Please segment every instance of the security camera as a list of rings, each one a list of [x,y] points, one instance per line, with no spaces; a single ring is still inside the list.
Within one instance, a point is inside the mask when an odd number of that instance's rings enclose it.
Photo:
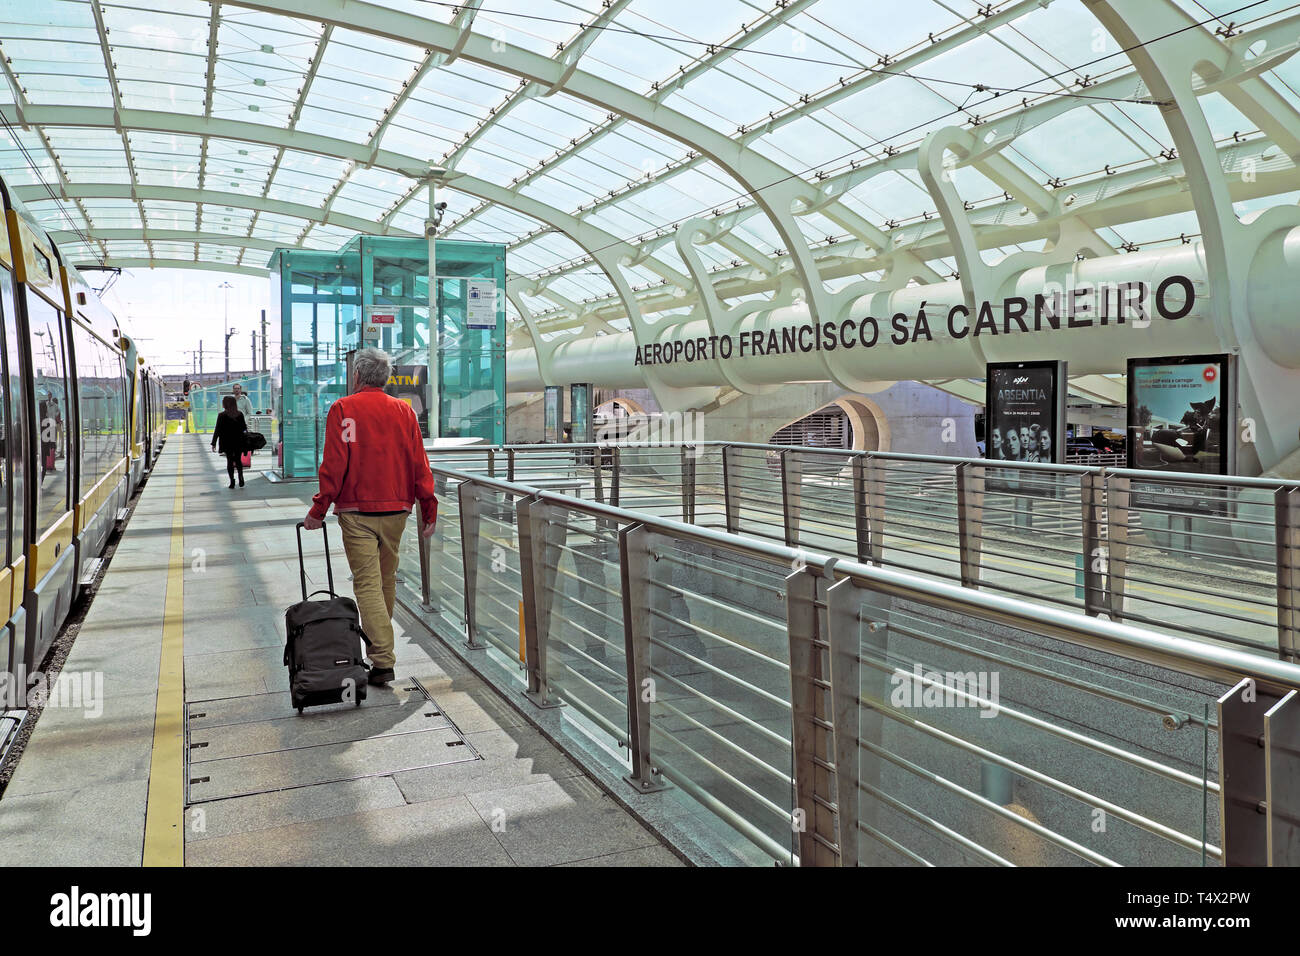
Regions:
[[[435,209],[441,212],[446,210],[447,206],[447,202],[440,202],[435,204]]]

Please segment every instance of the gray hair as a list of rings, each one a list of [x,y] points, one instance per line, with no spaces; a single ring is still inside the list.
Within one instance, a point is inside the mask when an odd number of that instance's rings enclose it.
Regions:
[[[387,353],[377,348],[363,348],[355,354],[353,365],[356,388],[370,386],[383,388],[387,385],[392,373],[392,359]]]

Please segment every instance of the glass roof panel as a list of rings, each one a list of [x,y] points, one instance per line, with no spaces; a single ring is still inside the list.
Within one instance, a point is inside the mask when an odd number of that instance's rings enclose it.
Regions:
[[[82,229],[152,237],[109,242],[115,256],[194,259],[192,236],[228,236],[237,242],[205,242],[199,252],[261,267],[265,249],[243,258],[238,238],[334,249],[352,234],[340,226],[314,223],[321,210],[376,231],[423,236],[426,199],[402,170],[436,161],[586,221],[617,242],[644,243],[656,259],[624,270],[630,282],[661,294],[661,278],[647,265],[683,270],[669,230],[685,218],[734,213],[730,237],[769,256],[786,243],[724,164],[752,165],[754,182],[802,177],[816,190],[819,173],[865,172],[892,152],[891,170],[861,181],[835,203],[795,219],[810,245],[846,241],[853,215],[907,243],[943,243],[943,227],[911,153],[928,131],[951,124],[969,130],[983,121],[1020,124],[1021,101],[1047,104],[999,154],[1040,185],[1150,169],[1149,183],[1180,169],[1159,155],[1174,145],[1158,106],[1090,99],[1075,78],[1131,74],[1133,66],[1084,3],[966,0],[910,0],[872,6],[868,29],[860,0],[821,0],[798,9],[768,0],[636,0],[616,7],[599,0],[495,0],[474,14],[474,35],[506,44],[495,66],[461,60],[423,70],[436,51],[372,33],[341,3],[335,25],[203,0],[9,0],[3,51],[13,83],[0,84],[0,105],[10,126],[0,137],[0,174],[61,237]],[[571,239],[504,205],[494,205],[451,184],[443,234],[513,245],[511,271],[526,274],[566,269],[550,286],[553,296],[578,302],[610,295],[608,281]],[[1261,141],[1294,127],[1300,111],[1300,56],[1259,74],[1273,94],[1265,109],[1285,112],[1265,123],[1243,99],[1210,92],[1199,101],[1216,142]],[[1080,211],[1109,242],[1178,243],[1199,232],[1189,196],[1160,200],[1161,219],[1124,223],[1141,200]],[[626,89],[607,106],[527,83],[507,71],[509,44],[553,61],[582,50],[580,69]],[[1228,31],[1252,31],[1295,15],[1294,1],[1270,0],[1240,12],[1241,0],[1174,0],[1216,45]],[[699,249],[708,267],[733,276],[726,294],[740,302],[763,294],[732,250],[708,243]],[[996,170],[969,165],[955,170],[956,190],[975,207],[1006,202]],[[985,213],[979,229],[986,261],[1043,245],[1044,236],[1008,235]],[[433,0],[391,0],[386,7],[443,23],[466,14],[463,8]],[[1233,209],[1250,216],[1283,200],[1245,188]],[[692,142],[672,110],[734,141]],[[617,115],[628,94],[654,116],[653,127]],[[116,129],[106,50],[116,78],[127,129]],[[169,195],[175,202],[131,201],[132,174],[143,195]],[[306,217],[254,211],[239,204],[303,211]],[[234,204],[195,205],[200,189]],[[537,308],[558,317],[569,308],[543,298]],[[259,126],[287,148],[255,143]],[[135,110],[149,111],[148,129],[131,128]],[[93,112],[39,112],[44,106],[100,108]],[[617,10],[608,28],[588,28],[611,9]],[[51,199],[67,183],[77,198]],[[77,236],[77,254],[99,255]],[[217,44],[207,49],[215,10]],[[100,37],[95,12],[110,32]]]

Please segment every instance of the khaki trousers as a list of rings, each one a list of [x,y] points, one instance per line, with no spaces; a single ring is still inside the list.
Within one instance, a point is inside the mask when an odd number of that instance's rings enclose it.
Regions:
[[[409,513],[387,516],[367,516],[350,512],[342,512],[337,515],[345,552],[352,573],[354,595],[362,621],[362,627],[373,645],[367,650],[375,668],[393,668],[395,661],[392,616],[395,598],[395,575],[398,564],[400,544]]]

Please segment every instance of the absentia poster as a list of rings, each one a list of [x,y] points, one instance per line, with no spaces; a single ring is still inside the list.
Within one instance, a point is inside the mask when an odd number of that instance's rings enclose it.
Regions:
[[[1056,462],[1063,444],[1058,434],[1060,419],[1058,389],[1064,375],[1061,362],[992,364],[988,365],[986,457],[991,460],[1019,462]]]

